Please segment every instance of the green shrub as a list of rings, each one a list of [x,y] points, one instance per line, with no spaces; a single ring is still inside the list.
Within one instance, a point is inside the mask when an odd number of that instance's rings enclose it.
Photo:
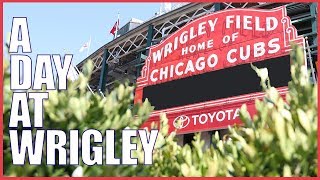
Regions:
[[[281,97],[275,88],[271,87],[269,79],[266,74],[266,69],[260,69],[254,68],[261,79],[261,84],[265,92],[265,96],[262,101],[256,100],[255,105],[257,114],[252,117],[248,114],[245,104],[241,109],[240,116],[245,125],[244,127],[229,128],[230,134],[231,142],[225,143],[222,148],[217,148],[222,157],[229,157],[230,168],[228,168],[230,175],[235,176],[317,176],[317,122],[318,118],[317,101],[317,85],[309,82],[310,73],[308,73],[306,68],[302,49],[296,45],[293,45],[293,51],[291,51],[291,73],[292,81],[288,83],[289,91],[286,95],[286,101]]]
[[[136,166],[93,166],[89,167],[82,165],[77,170],[78,174],[85,176],[317,176],[317,86],[309,82],[309,75],[304,64],[302,49],[295,45],[291,54],[292,67],[291,65],[292,81],[288,84],[289,90],[284,101],[275,88],[271,87],[266,69],[258,69],[253,67],[261,79],[261,84],[266,94],[263,100],[256,100],[257,114],[251,117],[243,104],[240,112],[240,116],[245,126],[235,127],[229,127],[228,137],[221,141],[217,132],[212,139],[215,145],[203,151],[204,141],[200,139],[200,133],[196,134],[192,143],[192,148],[188,145],[181,146],[177,144],[174,133],[168,134],[168,122],[165,115],[161,115],[161,127],[154,150],[153,165],[145,166],[140,164]],[[82,131],[89,128],[93,128],[102,131],[106,129],[117,129],[117,133],[126,127],[137,128],[147,119],[152,109],[147,101],[142,105],[136,105],[131,109],[129,108],[133,98],[133,87],[121,85],[104,98],[96,94],[92,94],[85,89],[92,69],[92,64],[88,63],[84,69],[84,75],[80,75],[79,80],[74,83],[69,83],[68,91],[50,91],[50,98],[45,104],[45,127],[60,129],[67,131],[71,129],[78,129]],[[11,97],[9,86],[9,73],[5,63],[4,80],[4,169],[5,175],[16,176],[70,176],[76,167],[72,166],[32,166],[28,165],[22,166],[12,166],[11,161],[10,143],[8,136],[8,121],[10,113]],[[143,156],[142,148],[138,143],[138,150],[133,156],[139,157]],[[120,152],[121,146],[118,139],[116,149]]]
[[[81,133],[87,129],[96,129],[103,132],[107,129],[115,129],[118,135],[122,129],[127,127],[137,129],[148,117],[152,109],[151,105],[147,101],[141,105],[136,105],[130,108],[133,100],[133,87],[125,85],[120,85],[105,98],[97,94],[93,94],[87,90],[87,85],[93,66],[91,61],[84,66],[83,74],[80,74],[79,79],[74,82],[68,82],[68,90],[64,91],[49,91],[49,99],[44,102],[44,128],[49,129],[59,129],[66,132],[73,129],[78,129]],[[30,165],[18,166],[12,165],[12,162],[8,129],[8,125],[10,117],[11,99],[12,93],[10,90],[10,75],[8,69],[7,61],[4,61],[4,147],[4,174],[8,176],[60,176],[71,175],[76,166],[59,166],[45,165],[47,155],[43,154],[43,164],[40,166],[34,166]],[[33,116],[33,104],[30,102],[30,115]],[[119,153],[120,146],[119,140],[116,147]],[[102,174],[98,170],[97,175]]]

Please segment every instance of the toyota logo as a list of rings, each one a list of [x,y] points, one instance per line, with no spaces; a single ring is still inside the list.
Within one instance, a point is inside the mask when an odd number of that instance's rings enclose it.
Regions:
[[[181,115],[181,116],[176,117],[173,122],[173,126],[177,129],[182,129],[188,126],[190,122],[190,118],[189,117],[185,115]]]

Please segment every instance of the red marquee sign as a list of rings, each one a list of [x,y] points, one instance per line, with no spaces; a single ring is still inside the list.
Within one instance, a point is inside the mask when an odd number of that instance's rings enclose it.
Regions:
[[[140,77],[138,78],[135,96],[135,103],[142,102],[143,98],[144,89],[151,86],[203,74],[228,68],[232,68],[239,65],[258,62],[273,58],[287,56],[290,50],[290,43],[294,42],[304,47],[304,40],[302,36],[298,36],[296,28],[292,26],[290,18],[287,16],[285,6],[271,10],[255,9],[233,9],[217,12],[204,16],[189,23],[174,33],[157,45],[151,47]],[[169,120],[170,131],[177,130],[178,134],[200,131],[225,128],[229,125],[240,124],[239,114],[239,109],[243,103],[247,104],[250,113],[255,113],[254,103],[254,99],[263,97],[263,93],[259,92],[196,103],[162,109],[154,111],[150,118],[142,127],[149,127],[152,122],[158,123],[159,119],[159,113],[163,112],[166,113]],[[282,95],[286,92],[286,86],[277,88]],[[220,77],[222,82],[224,77]]]

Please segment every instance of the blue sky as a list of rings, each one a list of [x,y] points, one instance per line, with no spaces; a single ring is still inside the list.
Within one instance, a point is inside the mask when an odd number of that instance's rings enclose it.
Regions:
[[[100,47],[113,39],[113,35],[109,33],[110,30],[116,21],[118,11],[120,14],[120,27],[126,23],[132,18],[136,18],[144,21],[149,19],[154,16],[155,13],[159,11],[160,3],[4,3],[4,25],[3,36],[5,41],[8,33],[11,31],[12,19],[14,17],[27,17],[32,49],[32,53],[30,56],[35,63],[36,54],[65,54],[64,49],[67,49],[68,53],[74,54],[73,63],[74,65],[80,62],[86,57],[87,53],[85,50],[81,54],[79,50],[83,44],[89,40],[90,36],[92,40],[91,42],[90,53],[92,53]]]

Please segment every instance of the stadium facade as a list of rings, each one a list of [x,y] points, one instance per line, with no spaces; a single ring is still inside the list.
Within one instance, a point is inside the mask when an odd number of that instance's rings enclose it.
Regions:
[[[234,86],[234,91],[226,91],[226,88],[230,88],[229,84],[236,84],[237,79],[232,77],[240,77],[236,72],[241,72],[241,76],[249,71],[247,65],[238,66],[230,68],[226,68],[221,71],[206,72],[201,75],[196,74],[191,78],[185,78],[173,79],[168,82],[153,83],[149,83],[146,87],[140,88],[143,76],[143,67],[148,67],[147,59],[150,52],[155,50],[149,47],[165,42],[170,41],[171,35],[188,26],[192,26],[197,19],[222,11],[229,11],[235,8],[240,9],[250,8],[257,9],[262,12],[265,10],[275,10],[285,8],[286,15],[291,18],[291,23],[295,28],[298,36],[305,47],[306,62],[312,73],[310,78],[315,84],[317,80],[317,3],[187,3],[182,6],[165,13],[156,16],[145,22],[142,22],[134,18],[120,29],[117,37],[98,49],[76,66],[81,71],[84,63],[89,59],[93,60],[94,66],[93,74],[89,84],[92,90],[98,92],[110,91],[114,88],[117,81],[121,82],[128,81],[132,84],[137,84],[137,88],[135,98],[135,102],[139,102],[146,98],[150,99],[152,105],[154,105],[156,110],[153,116],[157,116],[157,118],[150,119],[145,123],[147,128],[152,122],[158,123],[158,113],[165,112],[169,109],[173,112],[179,112],[178,115],[174,113],[169,114],[171,129],[178,129],[178,138],[180,144],[190,143],[193,137],[193,133],[200,132],[202,137],[205,141],[207,146],[211,144],[211,136],[215,131],[219,131],[222,135],[227,132],[226,127],[229,123],[219,126],[207,124],[204,127],[194,128],[195,126],[189,128],[185,128],[183,122],[197,121],[198,124],[204,124],[204,120],[208,121],[216,115],[216,120],[219,121],[219,117],[225,117],[228,122],[236,117],[238,112],[236,108],[231,108],[246,102],[232,103],[230,104],[231,100],[236,100],[228,97],[241,95],[244,99],[243,93],[248,96],[259,97],[259,93],[251,94],[253,89],[258,89],[253,85],[249,85],[255,81],[244,81],[245,86],[252,88],[245,90],[239,87]],[[281,88],[289,81],[288,72],[288,64],[279,62],[289,62],[289,57],[282,54],[268,59],[276,58],[277,64],[271,64],[276,61],[255,62],[257,66],[269,67],[269,75],[275,74],[274,82],[280,92],[286,92],[286,88]],[[215,103],[223,101],[225,108],[221,108],[222,105],[216,105],[210,109],[211,114],[206,112],[206,108],[209,107],[210,103],[205,104],[199,109],[192,112],[193,120],[187,109],[195,105],[208,100],[214,100]],[[219,84],[220,90],[216,85],[221,82],[225,82],[225,86]],[[185,91],[192,91],[192,93],[180,93]],[[211,90],[209,84],[215,84]],[[195,88],[189,88],[189,86],[199,86]],[[174,124],[178,118],[179,124]],[[178,95],[173,95],[176,90]],[[215,93],[215,97],[210,95]],[[209,77],[210,81],[206,81]]]

